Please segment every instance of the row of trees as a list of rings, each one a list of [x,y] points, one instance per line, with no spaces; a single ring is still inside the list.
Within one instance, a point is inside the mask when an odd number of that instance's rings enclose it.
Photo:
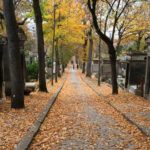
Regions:
[[[99,60],[103,43],[108,47],[109,58],[111,63],[112,81],[112,93],[117,95],[118,91],[116,65],[117,54],[119,53],[121,46],[127,44],[132,41],[136,41],[137,50],[141,50],[142,41],[146,34],[149,33],[150,25],[149,11],[149,6],[146,1],[124,0],[77,0],[79,1],[71,0],[21,0],[4,0],[0,2],[0,20],[5,20],[5,27],[1,21],[0,23],[2,31],[1,34],[4,34],[5,28],[7,32],[9,52],[10,66],[12,89],[12,108],[24,108],[24,85],[23,72],[21,66],[20,50],[18,32],[19,26],[24,24],[28,17],[30,22],[34,20],[36,27],[37,42],[39,71],[39,91],[47,92],[45,73],[45,58],[46,52],[51,57],[52,63],[52,71],[53,69],[53,62],[56,62],[55,78],[52,72],[52,86],[54,78],[57,83],[57,76],[60,76],[59,70],[61,61],[63,67],[72,55],[78,55],[82,61],[83,63],[83,74],[85,71],[85,62],[87,62],[86,76],[91,76],[91,66],[93,49],[95,49],[95,40],[99,45]],[[28,29],[26,25],[26,33]],[[17,21],[22,20],[24,21]],[[100,73],[99,78],[100,80]]]
[[[19,38],[18,34],[19,26],[25,24],[28,18],[28,23],[34,21],[36,25],[36,32],[37,42],[39,73],[39,90],[43,92],[47,92],[45,73],[45,58],[46,54],[51,58],[52,76],[52,86],[54,82],[53,68],[54,70],[53,62],[56,61],[55,80],[57,83],[57,76],[60,76],[60,60],[64,68],[64,67],[74,53],[82,44],[84,33],[83,31],[85,28],[81,21],[84,15],[84,11],[82,11],[82,5],[74,0],[42,0],[44,1],[36,0],[4,0],[0,3],[1,7],[1,19],[4,20],[5,24],[2,23],[3,26],[2,31],[7,31],[8,44],[11,80],[11,94],[12,92],[11,100],[12,98],[11,105],[12,108],[24,108],[24,86],[23,69],[21,65],[21,58],[20,53]],[[26,32],[31,29],[26,26],[24,26]],[[20,22],[18,20],[24,20]]]
[[[20,1],[7,0],[3,0],[3,5],[4,17],[6,28],[8,41],[9,57],[9,61],[11,81],[11,88],[12,100],[11,107],[14,108],[23,108],[24,106],[24,86],[23,69],[21,65],[21,58],[20,51],[19,38],[18,34],[19,26],[20,25],[17,21],[15,13],[15,8],[19,3]],[[41,13],[39,0],[33,0],[33,7],[35,15],[36,28],[37,34],[38,51],[39,65],[39,90],[45,92],[47,92],[45,74],[45,61],[44,42],[42,24],[42,15]]]
[[[86,17],[86,22],[89,21],[92,27],[90,31],[90,32],[88,32],[87,36],[89,40],[89,51],[87,66],[87,76],[91,76],[90,70],[91,72],[91,58],[89,55],[92,55],[92,46],[90,46],[93,42],[90,37],[90,35],[92,32],[93,27],[94,27],[96,32],[95,36],[98,35],[100,44],[99,49],[99,60],[100,58],[100,53],[102,45],[102,41],[106,44],[108,48],[108,52],[111,65],[111,73],[112,89],[112,93],[114,94],[118,94],[117,74],[116,69],[116,64],[117,54],[119,54],[120,48],[124,45],[128,45],[134,42],[137,46],[136,45],[136,49],[138,52],[141,48],[141,43],[145,36],[150,33],[150,13],[149,9],[150,5],[148,1],[122,0],[88,0],[84,1],[80,1],[85,5],[88,5],[89,13],[90,11],[91,16]],[[86,10],[86,11],[88,15],[88,11]],[[100,81],[99,79],[99,83],[100,85]]]
[[[73,0],[62,0],[64,1],[58,0],[54,0],[56,1],[51,0],[47,0],[44,4],[43,13],[44,22],[43,27],[44,25],[45,41],[46,43],[50,43],[52,44],[47,44],[52,50],[49,55],[51,55],[53,59],[55,54],[56,62],[56,66],[58,66],[58,67],[55,72],[58,72],[58,76],[60,74],[58,70],[59,70],[59,58],[63,55],[62,65],[64,66],[64,61],[69,58],[70,59],[68,56],[72,55],[76,50],[82,44],[83,40],[83,35],[84,37],[83,31],[85,27],[82,23],[81,21],[84,16],[84,12],[82,9],[81,4]],[[57,74],[55,74],[55,79],[57,82]],[[62,50],[65,49],[65,51]],[[53,75],[52,78],[53,79]],[[53,84],[53,80],[52,81]]]

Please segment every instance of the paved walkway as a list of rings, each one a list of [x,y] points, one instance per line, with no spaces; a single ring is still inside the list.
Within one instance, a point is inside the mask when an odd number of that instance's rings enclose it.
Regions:
[[[57,100],[54,106],[48,115],[42,126],[40,131],[38,135],[36,136],[34,141],[29,150],[102,150],[107,150],[126,149],[135,150],[133,149],[150,150],[150,140],[145,136],[134,126],[129,123],[116,111],[112,108],[101,98],[94,93],[80,78],[76,71],[71,70],[68,77],[64,87]]]
[[[111,94],[112,92],[111,86],[106,83],[101,83],[101,87],[97,86],[97,80],[89,78],[85,78],[85,76],[81,75],[83,80],[93,89],[99,94],[104,96],[106,97],[105,100],[118,110],[124,115],[132,122],[142,130],[146,135],[150,137],[150,100],[147,100],[141,97],[135,95],[124,90],[120,90],[118,95],[113,95]]]

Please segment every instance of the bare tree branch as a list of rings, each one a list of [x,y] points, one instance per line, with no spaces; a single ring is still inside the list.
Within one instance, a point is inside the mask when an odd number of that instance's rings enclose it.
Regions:
[[[97,1],[96,0],[92,0],[92,2],[91,4],[91,0],[88,0],[88,4],[87,2],[90,11],[92,15],[93,19],[93,23],[95,27],[97,33],[99,34],[103,41],[104,41],[108,44],[111,44],[108,42],[111,42],[109,38],[104,34],[102,33],[101,29],[100,29],[97,21],[97,17],[95,13],[96,11],[96,3]]]
[[[22,21],[17,23],[19,25],[24,25],[28,18],[26,18]]]
[[[106,34],[107,26],[108,19],[112,10],[113,10],[113,7],[116,1],[114,0],[112,4],[108,3],[110,7],[110,9],[108,11],[105,22],[104,30],[104,34]]]

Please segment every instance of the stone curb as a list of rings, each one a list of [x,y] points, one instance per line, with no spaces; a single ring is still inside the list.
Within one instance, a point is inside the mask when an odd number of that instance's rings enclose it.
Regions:
[[[135,126],[139,129],[141,133],[148,137],[150,137],[150,133],[146,132],[146,130],[142,128],[135,122],[131,120],[128,116],[123,113],[110,102],[108,102],[104,101],[113,108],[123,116],[125,120],[126,120],[130,123]],[[102,98],[106,99],[108,98],[101,93],[98,93],[94,88],[81,77],[81,78],[84,82],[85,84],[86,82],[87,86],[91,88],[97,95],[102,97]]]
[[[35,121],[33,125],[24,136],[18,144],[16,148],[14,149],[17,150],[27,150],[32,142],[34,138],[38,132],[47,115],[50,110],[55,102],[64,85],[66,80],[65,80],[61,86],[57,91],[52,97],[49,102],[48,102],[46,106],[43,110],[39,115],[36,121]]]

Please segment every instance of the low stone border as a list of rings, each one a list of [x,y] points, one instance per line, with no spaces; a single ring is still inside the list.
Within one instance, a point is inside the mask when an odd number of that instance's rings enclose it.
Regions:
[[[34,123],[33,126],[32,126],[21,140],[15,149],[16,150],[27,150],[32,142],[34,138],[38,132],[47,115],[55,102],[65,83],[66,79],[61,86],[57,91],[52,97],[49,102],[48,102],[46,106],[40,114],[37,119]]]
[[[113,108],[123,116],[125,120],[126,120],[130,123],[135,126],[140,130],[142,134],[147,135],[145,136],[150,137],[150,133],[147,133],[146,130],[145,130],[138,125],[138,124],[133,121],[127,116],[124,114],[114,106],[111,102],[108,102],[104,101]],[[101,93],[98,93],[94,88],[81,77],[81,78],[84,82],[85,83],[86,83],[88,87],[89,87],[99,96],[105,99],[106,99],[108,98]]]

